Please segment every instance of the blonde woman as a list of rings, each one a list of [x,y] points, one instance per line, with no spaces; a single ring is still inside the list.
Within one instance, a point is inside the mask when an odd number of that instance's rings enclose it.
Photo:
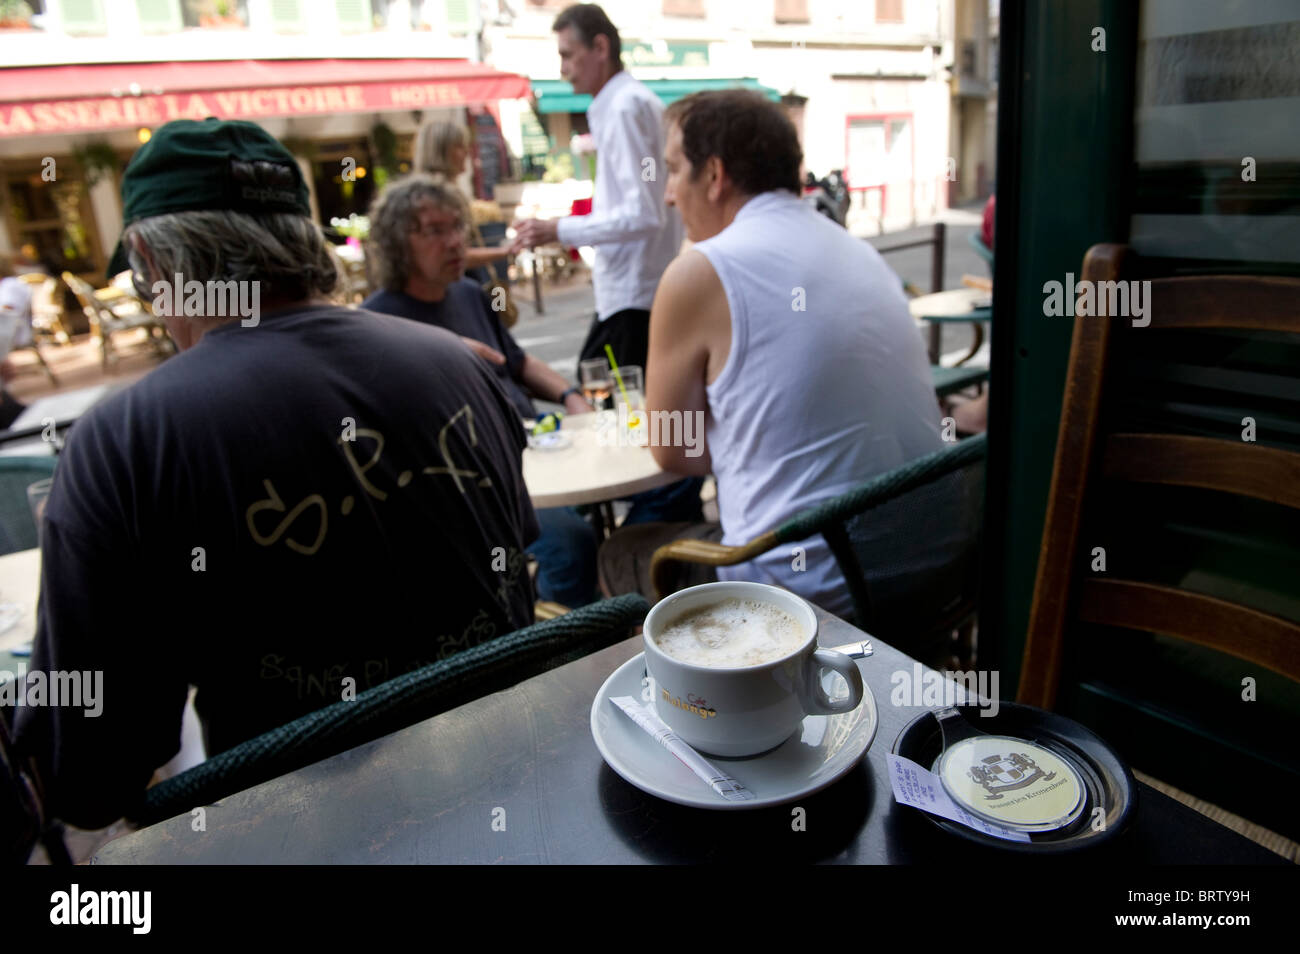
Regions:
[[[458,123],[443,120],[422,122],[416,136],[413,161],[414,171],[426,173],[441,183],[451,186],[466,202],[465,220],[472,223],[468,197],[463,194],[458,181],[466,170],[471,149],[469,132],[466,127]],[[508,246],[485,246],[476,225],[471,225],[470,246],[467,250],[466,269],[468,275],[482,283],[496,277],[486,274],[486,266],[508,255]]]

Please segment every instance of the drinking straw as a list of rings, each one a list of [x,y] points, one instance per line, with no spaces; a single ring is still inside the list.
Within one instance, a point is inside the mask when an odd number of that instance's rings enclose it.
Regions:
[[[604,347],[620,391],[626,404],[631,412],[635,410],[631,406],[618,365],[615,359],[611,345],[607,344]],[[639,422],[639,417],[630,412],[628,420],[629,425],[635,427]]]
[[[604,347],[616,380],[620,390],[626,403],[630,405],[618,365],[614,356],[611,345],[607,344]]]

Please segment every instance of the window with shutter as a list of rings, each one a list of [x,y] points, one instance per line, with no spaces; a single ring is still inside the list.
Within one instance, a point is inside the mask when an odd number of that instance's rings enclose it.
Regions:
[[[270,13],[273,30],[277,32],[293,33],[306,32],[306,20],[303,0],[270,0]]]
[[[180,3],[176,0],[136,0],[136,8],[142,33],[150,34],[173,33],[180,32],[183,26]]]
[[[343,32],[368,32],[374,28],[369,0],[335,0],[336,11],[340,28]]]
[[[446,0],[446,17],[449,30],[454,33],[468,33],[471,28],[471,20],[469,4],[469,0]]]
[[[807,0],[776,0],[775,5],[774,18],[776,23],[810,23]]]
[[[904,22],[903,9],[903,0],[876,0],[876,21],[880,23],[900,23]]]
[[[77,34],[103,34],[107,32],[106,19],[102,0],[62,0],[62,26],[65,32]]]

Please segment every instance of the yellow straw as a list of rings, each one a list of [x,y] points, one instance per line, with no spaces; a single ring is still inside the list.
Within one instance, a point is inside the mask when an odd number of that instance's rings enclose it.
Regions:
[[[628,406],[630,412],[635,411],[631,407],[631,403],[628,397],[621,374],[613,353],[611,345],[605,344],[605,350],[619,388],[625,402]],[[636,427],[639,423],[639,416],[630,413],[628,421],[629,426]]]

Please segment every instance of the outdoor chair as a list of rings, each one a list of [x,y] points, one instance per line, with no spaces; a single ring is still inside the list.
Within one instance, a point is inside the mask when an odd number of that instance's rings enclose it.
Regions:
[[[742,546],[728,546],[704,540],[678,540],[659,548],[652,557],[651,576],[658,599],[673,591],[679,562],[723,566],[743,563],[784,544],[792,544],[820,533],[826,539],[853,598],[854,625],[936,668],[948,668],[954,630],[970,636],[978,595],[978,557],[982,523],[986,436],[981,434],[913,461],[804,512]],[[963,643],[958,655],[969,656],[969,646]]]
[[[978,231],[972,231],[968,237],[968,242],[977,253],[985,262],[991,275],[993,274],[994,258],[994,251],[985,245]]]
[[[1300,546],[1300,395],[1293,372],[1300,352],[1300,278],[1234,274],[1167,277],[1122,245],[1096,245],[1083,258],[1084,282],[1151,281],[1144,327],[1122,316],[1076,318],[1017,701],[1065,712],[1113,741],[1133,766],[1295,839],[1294,793],[1300,788],[1300,760],[1292,732],[1300,722]]]
[[[58,387],[58,380],[39,349],[41,338],[49,336],[43,333],[44,329],[37,327],[38,308],[44,325],[44,318],[50,314],[53,295],[58,285],[57,280],[35,273],[20,276],[20,280],[28,285],[31,291],[31,314],[30,325],[31,339],[28,344],[11,347],[9,356],[29,351],[35,356],[37,365],[48,377],[53,387]],[[15,366],[15,374],[19,370]]]
[[[28,501],[27,488],[33,483],[53,476],[57,457],[0,457],[0,555],[33,548],[39,545],[38,530]]]
[[[930,366],[932,381],[937,397],[941,400],[954,393],[972,388],[982,389],[988,380],[990,370],[986,367],[970,366],[965,363],[976,354],[983,341],[983,332],[979,322],[972,322],[975,331],[976,339],[969,353],[953,366],[934,364]],[[922,293],[913,283],[903,280],[902,284],[905,295],[910,299],[921,297]]]
[[[140,806],[127,816],[143,826],[179,814],[381,737],[624,640],[644,618],[650,607],[640,595],[630,594],[588,605],[460,652],[447,659],[393,679],[357,695],[355,700],[337,702],[215,755],[199,765],[145,790]]]
[[[32,328],[34,340],[50,342],[60,345],[69,344],[70,336],[63,322],[63,307],[60,292],[60,284],[57,278],[45,276],[38,276],[42,280],[33,283],[32,298]]]
[[[146,330],[149,342],[160,357],[168,357],[174,350],[164,322],[153,314],[145,304],[134,298],[124,299],[131,304],[131,311],[123,309],[116,311],[98,298],[93,287],[73,273],[65,271],[61,276],[81,305],[94,335],[100,339],[103,371],[107,373],[111,364],[120,358],[112,339],[114,334],[141,328]]]

